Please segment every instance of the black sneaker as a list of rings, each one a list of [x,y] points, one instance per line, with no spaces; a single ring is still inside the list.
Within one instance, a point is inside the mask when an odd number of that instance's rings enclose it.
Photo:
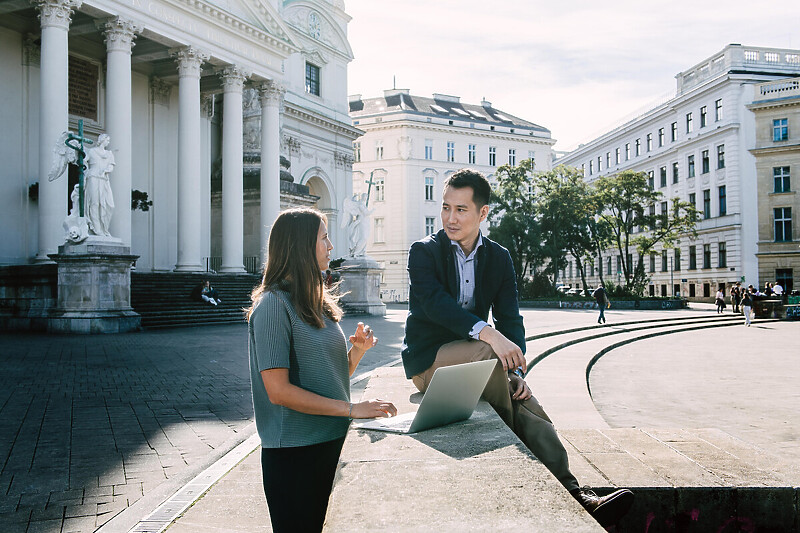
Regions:
[[[621,489],[605,496],[599,497],[592,491],[585,487],[571,493],[582,506],[604,527],[608,527],[619,522],[623,516],[627,513],[632,505],[634,498],[633,493],[627,489]]]

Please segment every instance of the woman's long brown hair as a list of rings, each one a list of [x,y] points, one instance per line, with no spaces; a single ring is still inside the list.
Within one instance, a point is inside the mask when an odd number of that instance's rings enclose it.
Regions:
[[[341,319],[342,311],[338,304],[337,299],[325,286],[316,256],[317,238],[321,223],[327,223],[327,217],[322,213],[312,208],[295,208],[281,212],[276,219],[269,236],[268,245],[268,257],[260,286],[256,287],[251,295],[253,305],[264,292],[272,290],[279,286],[287,291],[290,295],[296,311],[303,321],[317,328],[324,328],[324,316],[336,322]],[[254,305],[247,311],[248,320],[253,311]]]

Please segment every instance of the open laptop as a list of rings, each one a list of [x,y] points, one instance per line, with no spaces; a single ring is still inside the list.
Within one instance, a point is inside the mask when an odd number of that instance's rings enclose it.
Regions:
[[[417,411],[388,418],[380,418],[352,424],[357,428],[399,433],[414,433],[467,419],[473,412],[498,360],[493,359],[437,368],[434,374]]]

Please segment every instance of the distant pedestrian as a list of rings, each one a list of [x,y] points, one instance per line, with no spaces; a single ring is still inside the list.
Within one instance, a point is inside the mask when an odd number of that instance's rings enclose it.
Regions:
[[[201,290],[201,294],[200,295],[202,300],[211,305],[216,306],[221,302],[218,292],[214,287],[212,287],[209,280],[206,280]]]
[[[765,283],[764,292],[763,292],[767,297],[771,297],[773,294],[773,290],[772,285],[769,281]]]
[[[722,289],[723,288],[719,288],[715,296],[715,301],[717,308],[717,313],[721,315],[725,307],[724,297],[724,293]]]
[[[606,321],[604,314],[605,309],[611,307],[610,301],[608,298],[607,292],[605,290],[602,282],[594,292],[593,290],[592,296],[596,301],[598,305],[600,312],[598,319],[598,324],[605,323]]]
[[[739,283],[738,283],[732,287],[731,292],[731,296],[732,312],[735,314],[740,312],[740,308],[739,308],[741,300],[741,288]]]
[[[773,288],[773,294],[778,297],[782,299],[783,292],[783,288],[780,284],[779,282],[775,282],[775,283],[772,288]]]
[[[752,285],[749,285],[748,289],[744,290],[741,303],[743,311],[745,318],[745,324],[748,328],[751,324],[751,313],[754,301],[754,289]]]

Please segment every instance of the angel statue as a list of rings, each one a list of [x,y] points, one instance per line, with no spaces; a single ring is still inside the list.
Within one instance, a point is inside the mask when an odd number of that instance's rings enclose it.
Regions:
[[[366,193],[360,194],[353,194],[352,198],[345,198],[343,208],[344,212],[344,216],[341,223],[341,228],[349,228],[349,253],[350,257],[362,257],[366,254],[366,249],[369,233],[369,215],[375,210],[368,210],[366,203]]]

